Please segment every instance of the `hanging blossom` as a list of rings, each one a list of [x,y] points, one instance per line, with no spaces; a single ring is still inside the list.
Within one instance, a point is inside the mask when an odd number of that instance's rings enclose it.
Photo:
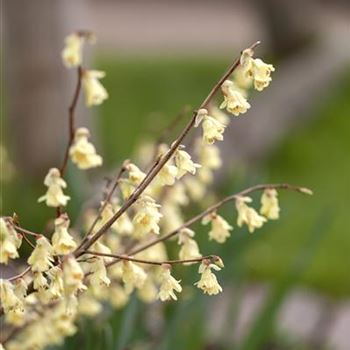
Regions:
[[[95,36],[91,33],[85,32],[83,33],[77,32],[69,35],[65,38],[65,46],[62,51],[61,55],[64,65],[68,68],[76,67],[82,64],[82,53],[83,45],[86,39],[91,44],[95,42]]]
[[[162,168],[157,175],[156,180],[162,186],[173,186],[178,175],[178,171],[177,167],[170,163],[172,162],[168,160],[168,164],[165,164]]]
[[[278,199],[278,194],[276,190],[277,189],[265,189],[261,198],[261,205],[260,214],[271,220],[275,220],[279,218],[280,209]]]
[[[251,106],[244,97],[238,90],[235,86],[233,82],[229,80],[225,80],[221,86],[221,89],[224,96],[224,100],[220,106],[221,109],[225,108],[230,113],[236,116],[246,113]]]
[[[73,144],[70,148],[69,153],[73,163],[75,163],[79,169],[87,169],[95,167],[101,166],[103,161],[100,155],[96,154],[96,150],[93,144],[88,141],[90,134],[89,130],[83,127],[82,128],[78,128],[75,132]]]
[[[136,201],[135,206],[136,213],[133,219],[134,230],[134,234],[136,238],[140,238],[151,232],[158,234],[160,233],[159,222],[163,215],[159,211],[160,205],[157,204],[154,199],[148,196],[143,196]]]
[[[20,248],[22,241],[22,236],[17,233],[11,223],[10,223],[3,218],[0,218],[0,242],[1,246],[0,253],[0,264],[8,264],[9,259],[14,259],[19,257],[18,250]]]
[[[183,290],[180,284],[180,281],[177,281],[171,274],[171,266],[167,264],[164,264],[161,266],[162,270],[160,277],[160,290],[158,294],[158,298],[162,301],[166,301],[171,299],[176,300],[177,300],[177,295],[176,297],[175,291],[179,293]]]
[[[200,258],[201,256],[197,242],[193,239],[195,232],[192,230],[188,228],[184,228],[179,232],[179,236],[178,243],[181,247],[179,253],[179,259],[182,260],[186,260]],[[192,263],[188,263],[186,264],[190,264]]]
[[[62,269],[58,266],[53,266],[47,273],[48,276],[50,280],[50,282],[49,286],[47,290],[47,296],[50,301],[51,301],[55,300],[59,298],[63,295],[64,289],[63,273]]]
[[[65,259],[63,263],[63,274],[64,292],[67,297],[75,294],[80,291],[87,289],[83,282],[84,277],[84,273],[80,265],[74,257],[73,255],[68,255]]]
[[[62,189],[67,187],[66,182],[61,178],[60,171],[56,168],[51,168],[46,176],[44,180],[44,185],[48,187],[46,194],[38,199],[38,202],[42,202],[45,201],[47,206],[52,207],[66,206],[68,201],[71,197],[64,195],[64,194]]]
[[[179,179],[187,173],[189,173],[193,175],[195,175],[197,169],[201,167],[201,165],[193,162],[190,155],[185,151],[182,149],[178,149],[175,154],[175,162],[177,169],[177,173],[176,177]],[[184,148],[184,145],[179,147]]]
[[[27,261],[31,268],[33,272],[44,272],[48,270],[53,265],[52,262],[54,261],[53,254],[53,248],[47,238],[43,236],[37,239],[35,248],[32,252]]]
[[[71,253],[76,247],[76,243],[73,238],[69,233],[68,230],[70,222],[68,215],[66,213],[59,215],[59,217],[55,219],[55,230],[51,239],[54,253],[56,255],[65,255]]]
[[[95,292],[101,286],[106,285],[104,286],[109,286],[111,282],[107,275],[106,265],[105,267],[104,259],[99,257],[96,257],[90,265],[91,276],[90,277],[90,283],[92,287]]]
[[[249,197],[240,197],[236,199],[236,208],[238,212],[237,224],[240,228],[244,224],[246,224],[250,233],[254,232],[255,229],[260,228],[261,228],[266,221],[267,221],[266,218],[258,214],[254,208],[248,206],[246,203],[251,203],[252,199]]]
[[[134,263],[133,262],[124,260],[122,264],[122,279],[125,285],[127,292],[130,293],[135,288],[142,288],[146,280],[147,276],[146,272],[139,266]]]
[[[206,144],[203,144],[199,138],[196,144],[196,153],[198,154],[199,160],[203,168],[204,167],[212,170],[216,170],[222,166],[222,160],[220,156],[220,149],[214,144],[210,145]]]
[[[199,281],[194,284],[198,287],[198,288],[203,290],[204,294],[213,295],[215,295],[221,292],[222,292],[222,288],[219,284],[216,277],[212,272],[211,269],[218,271],[222,270],[221,269],[218,265],[210,263],[209,261],[204,260],[200,265],[199,270],[200,275],[201,273],[201,277]]]
[[[100,79],[105,77],[105,72],[96,70],[85,70],[82,75],[82,82],[85,93],[86,104],[88,107],[90,106],[103,104],[101,103],[108,98],[108,94],[106,90],[99,80]]]
[[[230,231],[233,230],[233,227],[229,225],[227,221],[219,215],[217,213],[213,212],[202,219],[202,224],[207,225],[205,224],[211,223],[211,229],[209,233],[209,240],[214,240],[218,242],[219,243],[224,243],[230,236]]]
[[[224,125],[214,118],[208,115],[208,111],[205,109],[200,109],[197,114],[197,116],[202,123],[203,135],[203,139],[206,143],[210,145],[214,143],[216,141],[222,141],[223,139],[223,134],[225,129],[225,125]]]
[[[213,118],[217,120],[221,123],[226,126],[228,126],[230,122],[230,118],[227,114],[217,107],[215,106],[210,106],[209,113]]]
[[[274,65],[264,63],[261,59],[258,58],[254,59],[253,56],[254,53],[252,49],[245,49],[242,53],[240,60],[241,65],[242,65],[246,75],[252,78],[254,83],[254,88],[259,91],[261,91],[269,85],[272,79],[271,76],[271,72],[275,71]]]
[[[5,314],[7,314],[11,312],[19,313],[23,313],[24,311],[24,307],[23,302],[15,293],[14,286],[10,281],[2,279],[0,279],[0,287],[1,305],[3,309]]]
[[[128,172],[128,178],[131,183],[136,186],[137,186],[142,182],[146,175],[146,174],[139,169],[135,164],[131,163],[130,163],[126,165],[126,168]]]

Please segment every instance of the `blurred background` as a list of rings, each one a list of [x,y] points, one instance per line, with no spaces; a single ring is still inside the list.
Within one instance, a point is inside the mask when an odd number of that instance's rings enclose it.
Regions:
[[[92,322],[82,322],[80,334],[66,340],[65,349],[179,349],[349,349],[350,309],[350,232],[349,228],[350,168],[349,156],[350,142],[350,7],[348,1],[259,0],[213,1],[119,0],[31,1],[3,0],[2,52],[1,209],[2,215],[18,214],[23,226],[40,232],[53,213],[36,202],[44,190],[42,182],[48,168],[61,162],[67,131],[67,110],[74,87],[75,75],[62,65],[60,54],[65,36],[76,29],[90,29],[98,36],[97,45],[87,49],[87,65],[108,72],[103,82],[111,96],[101,107],[89,110],[79,105],[78,123],[92,128],[98,151],[105,159],[104,169],[83,174],[71,167],[68,172],[70,195],[77,199],[67,206],[73,223],[83,204],[99,187],[105,174],[111,174],[125,158],[131,158],[141,141],[154,138],[185,105],[195,109],[238,52],[259,39],[263,42],[255,54],[276,67],[271,86],[262,93],[251,96],[252,107],[245,117],[233,119],[225,133],[225,142],[220,145],[225,161],[225,168],[214,185],[220,198],[257,182],[287,182],[311,187],[316,195],[306,199],[293,193],[281,193],[282,218],[251,235],[244,229],[235,230],[229,242],[222,246],[207,241],[206,234],[196,227],[202,251],[221,255],[226,266],[219,277],[225,292],[210,299],[193,288],[177,303],[145,305],[135,298],[123,311],[107,312]],[[195,268],[181,269],[183,283],[194,280]],[[229,220],[232,209],[227,208],[224,216]]]

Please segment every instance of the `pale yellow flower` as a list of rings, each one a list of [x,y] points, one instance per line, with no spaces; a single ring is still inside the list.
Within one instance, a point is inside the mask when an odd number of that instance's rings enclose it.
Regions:
[[[236,201],[236,208],[238,212],[237,224],[240,228],[244,224],[246,224],[250,233],[254,232],[255,229],[260,228],[261,228],[266,221],[267,221],[266,218],[258,214],[254,208],[250,207],[246,204],[252,202],[252,199],[249,197],[239,197]]]
[[[157,181],[158,181],[161,186],[170,186],[174,185],[176,179],[178,174],[178,170],[177,167],[171,164],[165,164],[162,168],[157,175],[156,180]]]
[[[41,236],[36,242],[36,246],[29,257],[27,261],[31,268],[33,272],[44,272],[48,270],[52,265],[53,260],[54,262],[53,253],[53,249],[50,243],[45,236]]]
[[[23,303],[19,297],[15,294],[14,290],[14,286],[10,281],[2,279],[0,279],[0,288],[1,304],[5,314],[6,314],[12,311],[23,313],[24,311],[24,307]]]
[[[203,117],[202,125],[203,131],[203,139],[207,144],[211,145],[216,141],[222,141],[224,137],[223,138],[224,129],[225,131],[225,126],[219,122],[219,121],[208,115],[207,115]]]
[[[201,167],[198,172],[198,176],[197,176],[199,181],[200,181],[204,184],[209,184],[213,182],[214,178],[213,171],[206,167]]]
[[[85,94],[86,102],[86,106],[100,105],[104,100],[108,98],[108,94],[106,90],[99,80],[100,79],[105,77],[105,72],[101,71],[93,70],[84,70],[82,78],[82,82]]]
[[[178,243],[181,247],[179,253],[179,259],[182,260],[186,260],[199,258],[203,255],[200,254],[199,248],[197,243],[193,238],[195,234],[194,231],[188,228],[184,228],[179,232],[179,236]],[[190,264],[192,263],[188,263],[186,264]]]
[[[64,65],[69,68],[74,67],[81,65],[82,61],[82,51],[84,39],[82,36],[77,33],[72,33],[65,38],[65,46],[61,54]]]
[[[220,155],[220,149],[214,144],[210,145],[204,144],[199,138],[196,144],[196,153],[198,154],[199,160],[202,166],[210,169],[215,170],[221,167],[222,165],[222,161]]]
[[[51,168],[46,176],[44,180],[44,185],[48,187],[46,194],[38,199],[39,203],[45,201],[47,206],[52,207],[66,206],[68,201],[71,197],[64,195],[64,194],[62,189],[67,187],[66,182],[62,179],[60,175],[60,171],[56,168]]]
[[[154,281],[151,277],[149,273],[142,287],[138,289],[137,294],[140,299],[145,303],[151,303],[157,300],[157,297],[158,291]]]
[[[203,218],[202,223],[202,224],[207,225],[205,224],[211,223],[211,229],[209,233],[209,240],[214,240],[218,242],[219,243],[224,243],[230,236],[230,232],[234,228],[228,224],[228,222],[219,215],[215,213],[212,213]]]
[[[90,276],[90,283],[93,288],[97,288],[102,285],[109,286],[111,282],[107,275],[107,271],[103,258],[96,257],[92,263],[90,265],[90,270],[92,273]]]
[[[48,287],[48,282],[44,275],[40,272],[36,272],[34,273],[33,284],[33,288],[38,291],[43,290],[47,287]]]
[[[122,273],[122,279],[125,285],[126,289],[128,293],[132,291],[135,288],[142,288],[146,280],[147,276],[146,272],[139,266],[132,262],[124,260],[122,264],[123,268]]]
[[[261,205],[260,213],[267,218],[273,220],[275,220],[279,218],[279,214],[280,210],[278,199],[278,194],[276,190],[274,189],[266,189],[263,193],[262,197],[261,198]]]
[[[73,256],[68,256],[65,260],[63,264],[63,275],[64,287],[65,295],[68,296],[74,294],[78,291],[86,289],[86,287],[83,283],[84,273],[80,265]]]
[[[0,263],[4,264],[8,264],[9,259],[14,259],[19,257],[18,249],[21,245],[22,239],[21,235],[17,234],[17,233],[12,225],[4,219],[0,217],[0,242],[1,246],[0,253]]]
[[[252,78],[254,83],[254,88],[259,91],[261,91],[270,84],[271,80],[271,72],[275,71],[274,65],[264,63],[260,58],[253,59],[253,54],[252,50],[247,49],[242,52],[241,63],[246,73],[246,75]]]
[[[199,272],[201,275],[201,277],[199,281],[194,284],[199,288],[203,290],[204,294],[213,295],[215,295],[221,292],[222,292],[222,288],[219,284],[216,277],[211,271],[211,269],[218,271],[222,269],[218,266],[214,264],[210,264],[206,262],[202,262],[199,268]]]
[[[167,191],[166,201],[169,203],[179,205],[186,205],[189,203],[189,199],[186,193],[186,189],[185,185],[181,182],[178,182],[174,184],[174,186],[168,188]]]
[[[176,297],[175,291],[179,293],[183,290],[180,284],[181,281],[177,281],[171,274],[170,266],[166,265],[162,265],[162,270],[160,278],[161,285],[160,286],[160,290],[158,294],[158,298],[162,301],[166,301],[171,299],[176,300],[177,300],[177,295]]]
[[[103,254],[112,254],[112,252],[110,248],[99,240],[92,245],[91,250],[98,253]],[[100,258],[106,262],[109,262],[113,260],[113,258],[109,257],[102,257]]]
[[[146,174],[139,169],[135,164],[131,163],[130,163],[126,165],[126,169],[127,169],[130,183],[137,186],[138,185],[141,183],[144,178],[145,178]]]
[[[119,309],[123,307],[127,304],[127,303],[129,299],[129,294],[124,288],[117,284],[113,283],[108,289],[108,298],[114,308]]]
[[[186,187],[186,189],[189,195],[192,200],[197,201],[202,200],[206,192],[206,187],[198,178],[194,177],[187,177],[183,180]]]
[[[159,222],[162,215],[159,211],[160,205],[156,204],[156,203],[150,196],[144,196],[137,200],[135,205],[136,213],[133,219],[134,230],[134,234],[136,238],[140,238],[148,233],[152,232],[159,235]]]
[[[189,174],[195,175],[197,168],[199,168],[202,166],[199,164],[197,164],[192,161],[190,154],[183,150],[178,149],[175,154],[175,162],[177,169],[177,176],[175,176],[179,179],[187,173],[191,173]]]
[[[17,297],[23,302],[27,294],[27,290],[28,286],[24,278],[18,278],[14,283],[14,292]]]
[[[97,301],[94,297],[90,295],[86,291],[86,293],[79,297],[79,301],[78,310],[79,314],[89,317],[93,317],[97,315],[102,311],[103,307],[100,302]]]
[[[162,229],[166,232],[170,232],[178,228],[184,222],[183,217],[183,216],[179,207],[179,206],[171,202],[172,201],[165,200],[163,203],[161,210],[163,215],[163,218],[161,223]]]
[[[55,230],[52,237],[52,243],[54,254],[59,255],[65,255],[71,253],[76,247],[76,243],[71,235],[69,234],[68,229],[70,222],[67,214],[63,214],[55,220]]]
[[[233,82],[229,80],[225,80],[221,87],[224,96],[224,100],[220,106],[221,109],[224,108],[230,113],[236,116],[240,114],[246,113],[251,106],[240,92],[235,87]]]
[[[83,127],[82,128],[78,128],[75,132],[73,144],[70,148],[69,153],[73,163],[75,163],[79,169],[87,169],[95,167],[101,166],[103,161],[100,155],[96,154],[96,150],[93,144],[88,141],[90,134],[89,130]]]
[[[126,212],[124,212],[112,226],[115,230],[117,232],[120,234],[125,235],[130,235],[133,231],[133,225],[131,220]],[[116,200],[112,204],[113,208],[113,212],[115,213],[119,211],[121,207]]]
[[[48,296],[50,300],[53,300],[58,298],[61,297],[64,291],[63,271],[62,270],[59,266],[54,266],[47,272],[48,278],[49,276],[50,282],[49,287],[47,291],[49,295]]]

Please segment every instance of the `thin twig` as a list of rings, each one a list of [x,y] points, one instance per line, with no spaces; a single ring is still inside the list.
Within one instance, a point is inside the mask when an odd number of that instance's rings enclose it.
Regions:
[[[154,265],[158,265],[160,266],[166,264],[173,265],[177,264],[196,263],[201,262],[204,260],[210,260],[218,257],[214,255],[209,255],[197,258],[191,259],[177,260],[157,261],[153,261],[135,258],[132,257],[127,255],[110,254],[106,253],[101,253],[93,251],[85,251],[84,255],[85,254],[89,254],[97,256],[108,257],[116,258],[116,259],[128,261],[145,264]]]
[[[170,238],[176,235],[184,229],[192,225],[200,220],[204,217],[213,212],[223,205],[240,197],[245,196],[256,191],[259,191],[267,189],[283,189],[296,191],[305,194],[310,194],[313,192],[307,188],[303,187],[296,186],[288,184],[259,184],[246,189],[239,192],[235,194],[228,196],[223,199],[187,221],[176,229],[165,235],[139,246],[128,252],[128,255],[134,255]],[[119,261],[115,260],[107,264],[106,266],[110,266]]]
[[[143,192],[153,180],[155,177],[176,151],[195,123],[197,111],[194,111],[191,119],[176,140],[172,143],[171,147],[162,157],[154,168],[148,172],[144,180],[135,190],[129,198],[119,210],[119,211],[112,216],[93,236],[88,236],[79,249],[75,250],[75,256],[79,256],[83,254],[83,252],[96,242],[113,224],[129,207],[133,205]],[[199,109],[206,108],[219,89],[222,84],[233,72],[240,64],[240,58],[237,58],[225,73],[214,86],[199,107]],[[253,50],[260,42],[256,42],[251,47]]]
[[[26,269],[17,275],[11,277],[7,279],[9,281],[13,281],[23,277],[24,276],[31,271],[31,266],[28,266]]]
[[[14,229],[18,232],[23,235],[28,235],[32,236],[37,237],[37,238],[42,236],[41,234],[35,233],[26,229],[23,228],[17,225],[15,225],[13,224]]]
[[[63,177],[66,169],[69,157],[69,150],[72,144],[74,139],[75,127],[75,111],[77,104],[81,88],[82,76],[82,68],[80,65],[77,69],[77,82],[76,87],[71,104],[69,107],[68,114],[69,119],[68,123],[68,127],[69,135],[68,142],[65,153],[63,162],[61,167],[60,170],[61,177]]]

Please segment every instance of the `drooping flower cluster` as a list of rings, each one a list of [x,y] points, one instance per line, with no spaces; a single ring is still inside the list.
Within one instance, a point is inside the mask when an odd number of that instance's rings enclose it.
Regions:
[[[51,237],[21,229],[14,218],[0,218],[0,262],[5,264],[19,256],[18,251],[23,238],[34,248],[27,260],[28,266],[22,273],[7,280],[0,280],[1,303],[6,323],[19,328],[18,336],[5,344],[7,350],[22,350],[42,349],[48,346],[61,344],[65,336],[73,335],[77,330],[76,323],[81,316],[93,317],[102,310],[107,301],[117,309],[124,308],[133,292],[144,302],[177,300],[182,290],[181,282],[172,276],[172,266],[177,264],[190,265],[199,263],[200,280],[194,284],[206,294],[215,295],[223,291],[214,272],[224,267],[221,258],[212,255],[202,256],[194,231],[189,228],[193,223],[202,221],[203,226],[210,224],[209,239],[223,244],[230,238],[233,228],[217,211],[221,204],[235,200],[238,215],[237,226],[247,225],[250,232],[260,227],[269,219],[274,220],[279,218],[278,194],[274,186],[266,186],[261,198],[260,214],[248,204],[252,202],[251,198],[244,195],[232,196],[186,222],[184,208],[194,200],[205,206],[213,199],[207,192],[208,185],[213,182],[213,172],[222,166],[219,147],[215,143],[224,139],[225,128],[229,126],[230,118],[222,109],[236,116],[247,112],[250,106],[247,100],[247,85],[234,81],[227,75],[221,79],[214,92],[221,91],[224,99],[219,109],[214,102],[214,94],[207,98],[195,114],[190,125],[202,126],[202,136],[190,142],[183,141],[189,130],[184,129],[182,136],[173,143],[165,144],[160,141],[149,147],[135,163],[125,161],[117,178],[109,180],[100,203],[82,213],[86,223],[76,220],[70,229],[70,220],[64,209],[70,198],[62,192],[68,185],[63,179],[69,158],[81,171],[102,165],[103,160],[89,140],[91,132],[83,127],[75,128],[73,122],[63,167],[50,169],[44,180],[48,192],[38,200],[57,210]],[[105,76],[105,72],[82,68],[82,52],[84,42],[92,39],[91,33],[77,32],[68,36],[62,54],[63,63],[68,68],[77,67],[79,78],[77,88],[70,111],[72,117],[82,84],[87,106],[99,105],[108,98],[108,93],[99,80]],[[259,92],[269,84],[274,67],[254,58],[251,49],[243,51],[240,61],[240,77],[250,81]],[[165,241],[177,235],[179,246],[178,259],[169,260]],[[298,189],[306,194],[307,189]]]

